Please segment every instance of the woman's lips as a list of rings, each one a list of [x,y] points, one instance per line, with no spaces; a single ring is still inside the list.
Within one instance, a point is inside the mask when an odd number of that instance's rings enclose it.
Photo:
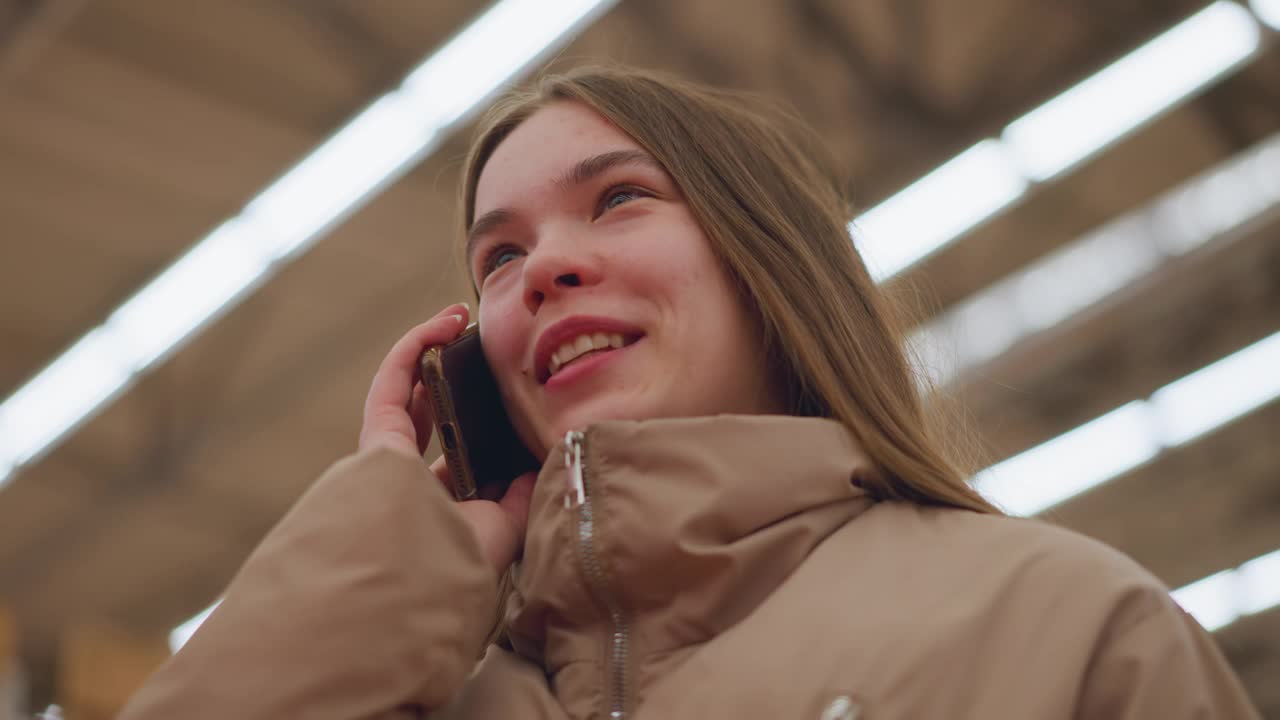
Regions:
[[[549,391],[555,391],[566,387],[591,374],[603,368],[627,353],[640,340],[636,340],[620,348],[592,352],[576,359],[566,365],[545,381],[544,388]]]
[[[627,322],[605,316],[573,315],[552,324],[540,333],[533,348],[533,366],[537,383],[545,383],[552,377],[551,366],[553,356],[559,355],[564,365],[570,365],[572,357],[566,357],[563,349],[586,340],[588,348],[595,344],[593,339],[599,336],[608,337],[617,335],[621,338],[625,347],[643,336],[643,331],[638,327]],[[587,348],[580,348],[584,353]]]

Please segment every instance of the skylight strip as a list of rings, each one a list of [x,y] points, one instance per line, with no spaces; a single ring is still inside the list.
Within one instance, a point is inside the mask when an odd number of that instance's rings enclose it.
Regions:
[[[376,192],[399,177],[435,147],[444,135],[525,70],[539,63],[614,4],[617,0],[503,0],[488,10],[410,73],[400,87],[382,96],[250,201],[241,214],[226,221],[204,238],[0,405],[0,486],[11,480],[22,466],[29,465],[136,381],[140,374],[162,361],[367,201]]]

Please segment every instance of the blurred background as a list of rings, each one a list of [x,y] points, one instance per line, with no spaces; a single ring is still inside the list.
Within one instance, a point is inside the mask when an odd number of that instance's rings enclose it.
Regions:
[[[363,397],[378,361],[405,329],[469,293],[455,267],[455,183],[472,120],[496,90],[542,69],[605,60],[657,68],[787,101],[816,128],[850,179],[852,235],[885,288],[927,309],[911,340],[923,371],[966,405],[991,463],[974,481],[1013,514],[1039,515],[1117,546],[1156,573],[1215,636],[1267,717],[1280,718],[1280,320],[1280,1],[1216,0],[550,0],[518,2],[350,0],[0,0],[0,716],[61,704],[73,719],[107,718],[183,636],[173,631],[212,604],[245,556],[321,470],[354,449]]]

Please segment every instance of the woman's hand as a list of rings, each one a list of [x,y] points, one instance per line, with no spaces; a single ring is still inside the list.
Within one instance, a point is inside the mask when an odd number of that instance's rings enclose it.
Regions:
[[[421,456],[430,442],[433,425],[430,403],[425,389],[418,380],[419,359],[426,348],[447,343],[457,337],[467,324],[470,309],[460,302],[445,309],[428,321],[413,328],[394,345],[375,374],[364,408],[363,422],[358,445],[360,451],[383,446]],[[535,473],[526,473],[515,480],[500,501],[472,500],[460,503],[459,508],[471,526],[487,556],[500,575],[515,558],[523,543]],[[442,456],[430,468],[447,488],[451,482]]]

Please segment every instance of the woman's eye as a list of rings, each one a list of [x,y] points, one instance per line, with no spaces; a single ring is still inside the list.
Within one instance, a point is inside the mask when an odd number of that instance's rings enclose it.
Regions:
[[[606,191],[602,197],[598,210],[598,214],[605,212],[625,203],[643,196],[645,194],[635,188],[623,187],[614,187]]]
[[[499,247],[487,254],[482,269],[482,277],[487,276],[502,266],[518,258],[519,254],[517,249],[510,247]]]

